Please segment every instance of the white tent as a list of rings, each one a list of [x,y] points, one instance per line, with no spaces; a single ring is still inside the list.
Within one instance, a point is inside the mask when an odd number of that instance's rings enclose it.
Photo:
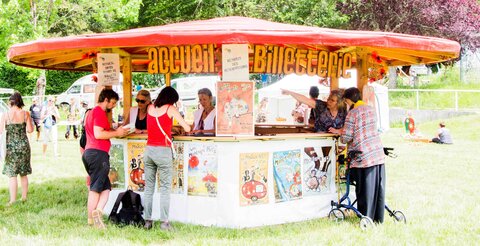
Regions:
[[[283,118],[287,120],[281,123],[293,124],[293,120],[291,116],[291,112],[295,106],[295,98],[281,94],[281,89],[285,89],[302,94],[308,97],[310,88],[312,86],[316,86],[319,88],[320,94],[319,98],[325,101],[330,91],[330,88],[319,83],[321,77],[315,76],[289,74],[282,79],[268,86],[258,90],[258,101],[260,101],[264,98],[269,98],[268,108],[267,123],[275,123],[277,118]],[[351,78],[347,79],[339,78],[339,88],[347,88],[356,86],[356,70],[350,70],[351,74]]]

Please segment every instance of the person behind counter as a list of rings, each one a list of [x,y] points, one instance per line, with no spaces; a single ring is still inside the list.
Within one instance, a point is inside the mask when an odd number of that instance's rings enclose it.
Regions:
[[[315,132],[329,132],[338,134],[343,126],[345,121],[346,113],[347,115],[346,109],[341,91],[337,90],[332,90],[326,102],[321,100],[316,100],[312,98],[309,98],[303,95],[289,90],[281,89],[283,94],[292,96],[294,98],[298,101],[307,105],[312,108],[316,111],[315,115],[315,119],[314,128]]]
[[[135,133],[142,134],[147,132],[147,107],[151,104],[151,100],[150,91],[142,89],[138,93],[135,100],[138,106],[135,107],[131,107],[130,111],[124,117],[125,121],[124,121],[123,125],[127,125],[132,122],[135,122]]]
[[[213,99],[212,92],[207,88],[203,88],[198,91],[199,102],[201,107],[194,112],[194,122],[192,128],[194,130],[190,133],[197,134],[204,134],[215,135],[215,119],[216,115],[215,108],[213,104]]]
[[[144,226],[145,229],[151,229],[153,225],[153,221],[151,220],[153,195],[155,187],[156,177],[157,170],[158,170],[160,179],[160,219],[162,222],[160,226],[161,230],[170,230],[171,226],[168,220],[169,215],[170,197],[173,168],[173,146],[171,134],[171,129],[173,124],[172,117],[181,125],[186,132],[190,132],[191,128],[181,116],[178,110],[174,105],[179,99],[179,95],[174,88],[167,86],[160,93],[153,105],[150,105],[147,110],[147,123],[148,131],[147,144],[144,155],[145,175],[145,194],[144,198],[145,212],[145,218],[146,222]]]

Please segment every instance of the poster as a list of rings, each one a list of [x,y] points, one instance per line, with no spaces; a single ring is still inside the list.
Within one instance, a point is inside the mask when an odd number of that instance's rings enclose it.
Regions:
[[[222,44],[222,79],[225,81],[249,81],[249,69],[248,44]]]
[[[184,143],[182,142],[173,142],[175,150],[177,154],[175,159],[173,159],[172,183],[172,188],[171,193],[174,194],[183,194],[184,192]],[[157,192],[161,191],[160,190],[160,178],[159,173],[158,171],[156,175],[157,179]]]
[[[128,142],[127,149],[128,172],[128,188],[134,191],[144,191],[145,181],[143,155],[146,146],[146,142]]]
[[[119,85],[120,68],[119,65],[120,64],[119,59],[119,54],[115,53],[97,53],[98,71],[98,85],[105,86]]]
[[[302,198],[301,162],[301,155],[300,150],[290,150],[288,151],[279,151],[273,153],[273,172],[274,180],[275,202],[282,202]]]
[[[268,185],[267,185],[269,153],[267,152],[259,152],[257,153],[240,153],[239,161],[240,165],[239,164],[240,198],[240,206],[244,206],[260,204],[268,204]]]
[[[109,156],[110,154],[110,170],[108,176],[110,180],[112,187],[112,189],[122,189],[122,190],[126,188],[125,184],[125,180],[124,157],[124,145],[122,144],[112,144],[111,146]]]
[[[188,195],[206,196],[215,197],[217,193],[217,171],[218,167],[217,160],[217,150],[215,144],[201,143],[198,144],[192,143],[185,146],[186,155],[188,159]]]
[[[332,169],[335,169],[335,162],[331,160],[331,156],[332,146],[324,146],[320,147],[305,147],[303,153],[302,157],[303,161],[303,171],[302,178],[304,182],[304,186],[305,196],[312,195],[316,195],[329,192],[330,190],[331,180],[334,179]]]
[[[216,108],[217,112],[216,123],[216,136],[237,136],[241,135],[246,136],[254,136],[253,108],[254,100],[253,94],[254,90],[254,86],[253,82],[217,82],[217,99]]]

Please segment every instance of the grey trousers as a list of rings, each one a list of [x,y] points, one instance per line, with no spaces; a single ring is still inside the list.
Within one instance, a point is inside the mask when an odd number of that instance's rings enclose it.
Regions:
[[[355,189],[357,200],[357,207],[360,213],[371,218],[374,222],[383,223],[384,219],[385,201],[385,184],[386,180],[385,171],[385,165],[383,164],[378,165],[366,168],[351,168],[351,179],[356,182]]]
[[[173,166],[172,151],[170,147],[165,147],[147,146],[144,154],[145,174],[145,183],[146,181],[144,197],[145,217],[146,220],[151,220],[152,212],[152,204],[156,181],[156,173],[159,172],[160,186],[160,217],[161,221],[167,221],[169,216],[170,198],[172,179]]]

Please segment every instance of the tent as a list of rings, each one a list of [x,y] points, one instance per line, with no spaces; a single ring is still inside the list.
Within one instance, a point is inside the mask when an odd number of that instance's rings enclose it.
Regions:
[[[264,98],[268,98],[268,107],[267,122],[274,123],[276,118],[281,118],[286,119],[286,124],[293,124],[292,118],[289,113],[294,109],[296,101],[293,97],[284,95],[281,94],[281,89],[285,89],[302,94],[308,97],[310,88],[312,86],[318,86],[320,93],[319,99],[326,100],[330,91],[329,87],[324,85],[319,82],[322,77],[316,76],[289,74],[280,80],[270,85],[258,90],[258,101],[260,101]],[[351,78],[347,79],[339,78],[339,88],[347,88],[356,86],[357,76],[356,70],[352,69],[351,71]]]

